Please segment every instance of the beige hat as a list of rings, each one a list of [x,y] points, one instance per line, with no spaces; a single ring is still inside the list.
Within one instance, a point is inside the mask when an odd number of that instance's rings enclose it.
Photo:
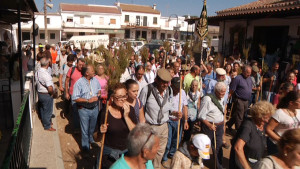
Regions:
[[[210,59],[209,57],[209,61],[213,61],[215,59],[211,57]]]
[[[259,73],[259,68],[258,67],[254,65],[253,67],[252,65],[252,70],[257,73],[258,71]]]
[[[56,47],[56,45],[55,44],[51,44],[51,47]]]
[[[170,80],[171,82],[172,77],[169,71],[163,68],[162,68],[158,70],[157,73],[158,76],[161,80],[169,82]]]
[[[222,68],[217,68],[216,71],[217,74],[220,75],[226,75],[226,71]]]

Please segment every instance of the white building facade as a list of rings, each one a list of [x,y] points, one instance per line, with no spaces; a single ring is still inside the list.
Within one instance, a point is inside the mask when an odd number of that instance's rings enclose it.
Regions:
[[[48,43],[50,44],[54,44],[59,42],[60,40],[61,42],[61,29],[62,31],[61,22],[61,15],[58,13],[48,13],[47,16],[47,21],[48,39]],[[39,29],[38,34],[36,37],[36,44],[40,43],[45,44],[45,30],[44,13],[36,13],[35,16],[35,22],[37,26],[38,24]],[[30,22],[21,24],[22,34],[22,42],[25,40],[33,40],[32,31],[32,26],[33,22],[31,20]]]
[[[109,35],[110,38],[114,37],[118,37],[122,38],[124,35],[124,30],[121,29],[121,12],[118,8],[114,6],[92,5],[73,4],[69,4],[61,3],[59,11],[61,15],[62,33],[62,40],[68,40],[74,35],[78,36],[79,35]]]

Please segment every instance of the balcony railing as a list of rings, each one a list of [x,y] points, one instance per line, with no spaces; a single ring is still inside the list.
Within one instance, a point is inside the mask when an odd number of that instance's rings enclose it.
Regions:
[[[13,169],[28,168],[29,166],[30,144],[31,146],[32,131],[30,117],[30,107],[29,96],[30,92],[28,90],[24,95],[18,116],[13,130],[11,135],[10,142],[8,149],[6,153],[4,161],[2,167],[2,169]]]

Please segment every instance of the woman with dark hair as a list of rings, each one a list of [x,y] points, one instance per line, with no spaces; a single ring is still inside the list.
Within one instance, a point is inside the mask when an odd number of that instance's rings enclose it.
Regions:
[[[291,91],[293,91],[294,87],[292,83],[287,82],[283,84],[282,85],[278,94],[275,95],[273,99],[273,104],[276,108],[278,104],[283,97],[286,96],[287,93]]]
[[[145,121],[145,117],[144,113],[143,104],[138,97],[139,86],[137,82],[135,80],[131,79],[130,79],[125,82],[125,84],[128,94],[128,98],[127,96],[126,103],[128,104],[134,108],[136,117],[138,122],[144,123]]]
[[[107,122],[106,126],[104,123],[105,113],[102,113],[101,122],[100,133],[106,133],[102,162],[102,169],[108,169],[114,162],[120,158],[123,153],[127,152],[126,140],[129,133],[135,126],[137,124],[137,120],[133,108],[126,103],[127,96],[128,97],[126,88],[125,84],[117,83],[111,97],[111,103],[108,108]]]
[[[300,129],[293,129],[285,132],[280,139],[278,143],[279,151],[279,153],[275,155],[268,156],[261,161],[260,160],[258,169],[280,169],[299,168],[300,164]]]
[[[266,131],[269,137],[268,141],[267,139],[268,153],[271,155],[277,153],[278,151],[276,144],[285,131],[296,128],[300,128],[300,94],[294,91],[290,91],[286,96],[282,98],[277,107],[278,108],[277,110],[270,120],[266,128]]]

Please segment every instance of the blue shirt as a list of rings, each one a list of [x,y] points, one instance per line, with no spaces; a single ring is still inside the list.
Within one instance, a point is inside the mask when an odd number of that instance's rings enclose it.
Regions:
[[[111,169],[131,169],[127,163],[124,158],[124,154],[122,154],[121,158],[116,161],[110,168]],[[151,160],[148,160],[146,164],[146,169],[154,169],[153,165]]]
[[[216,84],[218,81],[216,80],[211,80],[207,86],[206,87],[206,94],[214,94],[214,88]],[[225,79],[224,83],[226,84],[226,92],[224,96],[224,104],[226,105],[228,102],[229,86],[228,88],[229,85],[227,81]]]
[[[74,101],[80,98],[89,99],[93,97],[98,96],[98,94],[101,89],[101,87],[99,81],[95,78],[90,79],[90,83],[85,77],[82,77],[78,80],[77,80],[74,86],[72,98],[73,102]]]
[[[230,86],[230,90],[234,91],[235,95],[239,98],[245,100],[249,100],[251,99],[252,89],[252,81],[250,77],[246,78],[241,74],[241,75],[236,76],[233,81],[232,81]]]

